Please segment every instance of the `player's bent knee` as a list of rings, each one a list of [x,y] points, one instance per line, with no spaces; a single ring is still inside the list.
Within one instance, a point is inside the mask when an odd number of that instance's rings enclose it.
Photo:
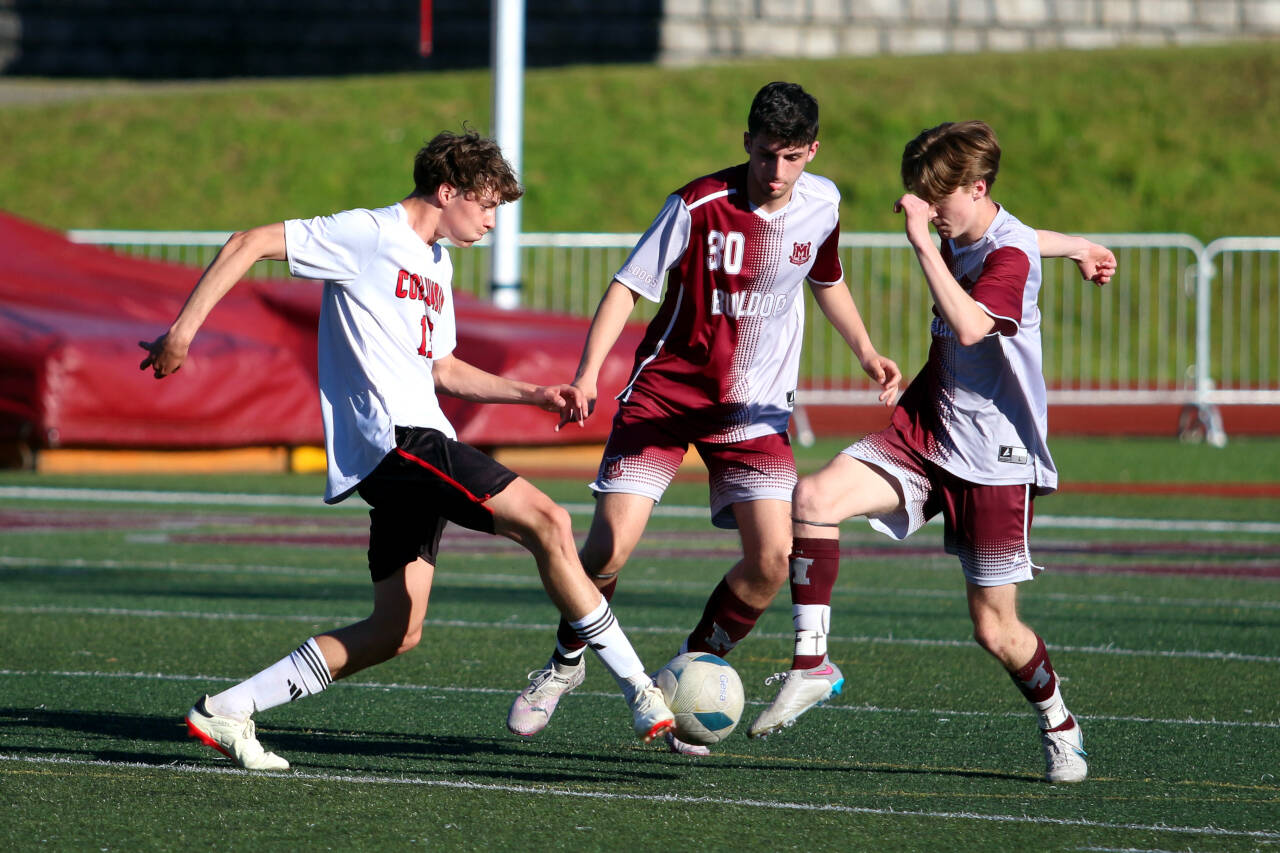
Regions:
[[[825,520],[827,506],[821,490],[811,478],[805,477],[799,481],[793,493],[792,506],[792,518],[807,523],[820,522]]]
[[[405,632],[401,638],[399,643],[394,652],[394,656],[401,655],[413,649],[419,644],[421,637],[421,628],[416,630]]]

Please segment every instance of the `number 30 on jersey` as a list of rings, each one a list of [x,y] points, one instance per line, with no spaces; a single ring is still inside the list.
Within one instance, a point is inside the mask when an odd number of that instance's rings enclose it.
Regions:
[[[708,270],[714,272],[722,269],[726,274],[738,274],[741,270],[743,263],[745,244],[744,235],[740,232],[732,231],[726,234],[713,230],[708,233],[707,242],[707,264]]]

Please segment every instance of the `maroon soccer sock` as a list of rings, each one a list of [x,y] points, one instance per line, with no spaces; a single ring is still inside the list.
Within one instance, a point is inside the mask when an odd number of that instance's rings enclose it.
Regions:
[[[578,636],[576,632],[567,619],[562,616],[558,625],[556,637],[557,645],[553,658],[563,665],[573,666],[579,662],[586,645]],[[600,590],[606,602],[611,602],[617,586],[616,577]]]
[[[1050,661],[1043,639],[1036,635],[1037,645],[1031,660],[1015,672],[1010,672],[1010,676],[1019,689],[1036,710],[1039,716],[1040,727],[1045,730],[1054,731],[1070,728],[1074,721],[1061,696],[1058,677]]]
[[[1037,646],[1030,661],[1018,670],[1010,673],[1012,679],[1029,702],[1037,705],[1051,699],[1057,687],[1057,677],[1050,661],[1043,639],[1037,635]]]
[[[793,623],[796,633],[796,645],[792,665],[792,669],[810,669],[821,664],[826,657],[826,637],[830,627],[830,601],[839,570],[839,543],[837,539],[813,538],[795,538],[790,559],[790,589],[793,607]]]
[[[700,621],[687,638],[685,645],[688,652],[707,652],[721,656],[728,654],[752,629],[763,611],[747,604],[732,591],[723,577],[708,600]]]
[[[832,593],[839,572],[839,539],[809,538],[795,538],[790,558],[790,588],[793,605],[830,605]]]

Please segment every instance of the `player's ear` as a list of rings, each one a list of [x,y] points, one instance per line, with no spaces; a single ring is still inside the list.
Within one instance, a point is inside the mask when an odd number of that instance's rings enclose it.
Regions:
[[[806,162],[811,162],[817,154],[819,147],[819,142],[816,140],[810,144],[806,160]]]
[[[436,200],[442,205],[446,204],[453,200],[458,194],[457,188],[446,182],[439,184],[436,190]]]
[[[747,131],[743,131],[743,146],[746,153],[751,154],[751,134]]]
[[[986,180],[981,178],[974,183],[972,190],[972,197],[975,202],[987,196],[988,192],[988,186]]]

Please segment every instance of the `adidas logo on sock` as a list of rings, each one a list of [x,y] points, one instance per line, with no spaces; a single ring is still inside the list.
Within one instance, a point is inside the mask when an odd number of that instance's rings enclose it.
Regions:
[[[290,701],[295,701],[303,696],[304,694],[303,690],[299,687],[291,680],[287,680],[290,696]]]

